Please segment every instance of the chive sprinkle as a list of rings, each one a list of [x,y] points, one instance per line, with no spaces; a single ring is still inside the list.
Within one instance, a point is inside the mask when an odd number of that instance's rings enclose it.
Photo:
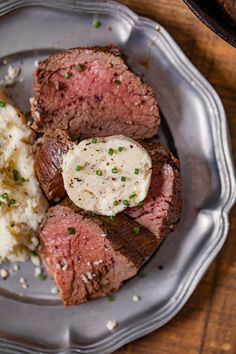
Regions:
[[[115,85],[118,86],[121,84],[121,81],[116,79],[114,82]]]
[[[124,149],[124,147],[119,147],[118,150],[120,152],[122,152]]]
[[[110,295],[107,296],[107,301],[111,302],[114,301],[114,296]]]
[[[74,234],[75,233],[75,229],[72,227],[68,227],[67,230],[67,234],[70,235]]]
[[[77,165],[75,169],[78,173],[81,169],[81,166],[79,165]]]
[[[94,137],[92,140],[92,143],[95,144],[97,143],[97,138]]]
[[[71,77],[71,73],[69,72],[68,72],[64,74],[64,76],[67,80],[68,79]]]
[[[103,174],[101,170],[96,170],[96,174],[99,176],[103,176],[101,175]]]
[[[4,192],[6,193],[2,193],[1,196],[2,199],[8,199],[8,193]]]
[[[16,200],[14,199],[10,199],[9,203],[12,205],[16,203]]]
[[[85,68],[81,65],[76,65],[76,70],[80,72],[84,70],[82,69]]]
[[[118,174],[118,170],[115,166],[113,169],[112,167],[112,173],[116,174],[117,172]]]
[[[143,205],[143,201],[140,201],[138,204],[138,206],[142,206]]]
[[[140,227],[134,227],[133,226],[132,231],[134,234],[139,234],[141,230]]]
[[[100,27],[101,26],[101,22],[99,20],[95,19],[94,19],[92,23],[92,27],[96,29]]]
[[[132,193],[129,197],[129,199],[131,199],[135,198],[136,194],[137,193]]]
[[[112,156],[114,152],[115,151],[111,148],[108,149],[108,154]]]
[[[137,168],[135,168],[134,173],[134,174],[138,175],[140,170]]]
[[[6,102],[2,100],[0,100],[0,108],[4,108],[6,106]]]
[[[118,199],[117,201],[116,199],[113,203],[114,206],[117,206],[119,203]]]
[[[127,200],[123,200],[123,204],[128,207],[129,205],[129,201]]]
[[[41,281],[43,281],[47,280],[47,275],[42,273],[38,275],[38,279]]]
[[[125,176],[121,176],[121,181],[124,182],[126,181],[126,177]]]
[[[22,183],[27,181],[24,177],[23,178],[17,170],[13,170],[12,172],[14,181]]]
[[[109,216],[109,218],[112,222],[113,220],[114,222],[115,216]]]

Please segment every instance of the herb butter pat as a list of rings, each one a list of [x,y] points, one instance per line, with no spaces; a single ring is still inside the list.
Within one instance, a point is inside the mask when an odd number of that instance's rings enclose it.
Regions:
[[[139,143],[128,137],[119,135],[103,138],[94,138],[81,141],[78,145],[74,145],[63,158],[63,177],[65,188],[70,199],[80,208],[102,215],[113,216],[128,207],[134,207],[144,200],[148,192],[150,184],[152,168],[152,162],[148,153]],[[133,172],[138,170],[138,174]],[[80,169],[76,168],[80,165]]]

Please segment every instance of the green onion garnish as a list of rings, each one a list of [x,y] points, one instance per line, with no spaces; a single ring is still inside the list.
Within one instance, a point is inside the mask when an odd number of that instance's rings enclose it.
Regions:
[[[119,85],[121,84],[121,81],[117,79],[114,81],[114,84],[118,86]]]
[[[108,149],[108,154],[112,156],[114,152],[115,151],[111,148]]]
[[[118,174],[118,170],[115,166],[113,169],[112,167],[112,173],[116,174],[117,172]]]
[[[113,220],[114,222],[115,216],[109,216],[109,218],[112,222]]]
[[[27,181],[24,177],[23,178],[17,170],[13,170],[13,173],[12,171],[14,181],[22,183]]]
[[[129,201],[127,200],[123,200],[123,204],[126,206],[129,206]]]
[[[101,175],[103,174],[101,170],[96,170],[96,174],[99,176],[103,176]]]
[[[41,281],[45,281],[47,279],[47,275],[43,273],[42,273],[38,275],[38,279]]]
[[[6,106],[6,102],[1,100],[0,101],[0,108],[4,108]]]
[[[14,199],[10,199],[9,203],[12,205],[16,203],[16,200]]]
[[[8,199],[8,193],[4,192],[6,193],[2,193],[1,196],[2,199]]]
[[[99,20],[95,19],[94,19],[92,23],[92,27],[96,29],[100,27],[101,26],[101,22]]]
[[[76,65],[76,70],[81,72],[82,70],[83,72],[83,66],[81,65]]]
[[[118,150],[120,152],[122,152],[124,149],[124,147],[119,147]]]
[[[96,144],[97,142],[97,138],[94,137],[92,140],[92,143]]]
[[[126,177],[125,176],[121,176],[121,181],[124,182],[126,181]]]
[[[110,295],[107,296],[107,301],[111,302],[114,301],[114,296]]]
[[[134,174],[138,175],[140,170],[137,168],[135,168],[134,173]]]
[[[140,201],[138,204],[138,206],[142,206],[143,205],[143,201]]]
[[[114,206],[117,206],[119,203],[118,199],[117,201],[116,199],[113,203]]]
[[[71,73],[69,72],[68,72],[64,74],[64,76],[67,80],[68,79],[71,77]]]
[[[67,230],[67,234],[70,235],[74,234],[75,233],[75,229],[72,227],[68,227]]]
[[[81,169],[81,166],[79,165],[77,165],[75,169],[78,173]]]
[[[137,234],[141,231],[140,227],[133,227],[132,230],[133,233],[136,234]]]
[[[137,193],[132,193],[129,197],[129,199],[131,199],[135,198],[136,194]]]

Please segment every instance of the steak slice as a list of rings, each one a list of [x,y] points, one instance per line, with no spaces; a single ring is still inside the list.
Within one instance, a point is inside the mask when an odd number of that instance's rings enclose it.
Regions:
[[[58,128],[64,129],[68,131],[72,139],[81,138],[90,138],[94,136],[100,137],[121,134],[137,139],[151,138],[156,134],[160,123],[160,117],[156,97],[153,90],[128,68],[123,59],[119,50],[112,47],[95,47],[91,48],[81,48],[66,50],[51,56],[45,61],[40,62],[34,76],[34,83],[33,88],[34,96],[31,100],[31,108],[34,121],[32,127],[38,132],[44,132]]]
[[[108,295],[119,288],[124,281],[134,276],[142,266],[158,247],[159,241],[147,230],[142,227],[140,228],[136,222],[121,214],[117,215],[113,221],[106,217],[96,217],[87,215],[69,202],[63,204],[59,204],[49,209],[39,231],[39,235],[40,243],[39,252],[42,259],[46,265],[58,288],[64,305],[71,305],[80,304],[92,299]]]
[[[180,218],[181,210],[181,183],[179,169],[179,162],[165,147],[158,143],[152,142],[142,142],[142,144],[149,153],[152,159],[152,177],[149,192],[142,205],[143,206],[130,208],[124,211],[127,215],[135,220],[139,224],[145,227],[151,232],[160,240],[168,233],[174,229]]]
[[[61,198],[65,196],[66,192],[65,192],[63,180],[61,171],[61,167],[63,156],[69,149],[73,144],[67,132],[59,129],[55,129],[55,131],[51,131],[47,133],[42,137],[37,140],[34,146],[35,158],[35,169],[40,185],[46,196],[48,200],[52,200],[56,198]]]

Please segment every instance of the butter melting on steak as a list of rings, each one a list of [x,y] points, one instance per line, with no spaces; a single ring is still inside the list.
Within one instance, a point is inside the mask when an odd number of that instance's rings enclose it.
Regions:
[[[158,247],[159,243],[156,237],[123,214],[118,214],[112,221],[107,217],[100,217],[88,216],[69,202],[54,206],[49,209],[39,231],[40,246],[39,251],[42,258],[54,280],[59,290],[64,305],[72,305],[82,303],[92,299],[108,295],[119,288],[123,281],[133,277]]]
[[[110,47],[95,47],[93,48],[80,48],[63,51],[51,56],[44,61],[40,62],[34,76],[33,92],[34,96],[31,102],[32,115],[34,120],[32,128],[39,132],[45,132],[59,128],[67,130],[72,139],[79,138],[83,139],[95,136],[100,137],[121,134],[137,139],[151,138],[156,134],[160,123],[159,111],[154,91],[146,84],[141,81],[140,77],[128,69],[118,49]]]

